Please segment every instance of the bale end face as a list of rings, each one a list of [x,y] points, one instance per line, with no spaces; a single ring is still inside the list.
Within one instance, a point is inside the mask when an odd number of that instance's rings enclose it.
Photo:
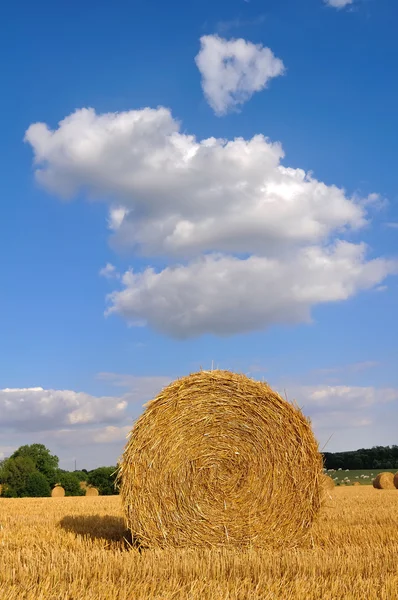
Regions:
[[[373,481],[373,487],[377,489],[395,489],[394,480],[394,474],[390,472],[385,472],[378,474],[374,480]]]
[[[65,495],[65,490],[62,486],[58,485],[56,485],[53,489],[51,493],[51,497],[64,497]]]
[[[398,490],[398,472],[397,472],[394,477],[394,484],[395,488],[397,488]]]
[[[300,410],[283,399],[267,385],[227,371],[203,371],[176,381],[166,388],[150,403],[133,428],[122,459],[119,472],[120,491],[127,524],[133,537],[143,545],[154,547],[224,546],[264,546],[291,547],[309,538],[311,526],[319,511],[323,499],[322,476],[322,460],[309,423]]]

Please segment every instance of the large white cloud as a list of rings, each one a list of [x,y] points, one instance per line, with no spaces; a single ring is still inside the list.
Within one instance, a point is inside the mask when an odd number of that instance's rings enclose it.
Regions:
[[[353,0],[324,0],[325,4],[326,4],[332,7],[339,9],[343,8],[353,3]]]
[[[312,306],[321,303],[345,300],[360,290],[371,288],[385,277],[392,267],[386,260],[378,259],[365,262],[365,246],[339,242],[333,248],[323,249],[316,247],[306,248],[288,260],[251,257],[245,260],[222,256],[207,256],[187,265],[167,268],[159,273],[150,268],[141,273],[126,272],[122,279],[124,288],[111,294],[109,298],[111,305],[109,311],[119,313],[132,322],[145,321],[160,331],[179,337],[187,337],[209,332],[222,335],[263,328],[275,323],[309,321]]]
[[[44,430],[64,426],[76,426],[99,423],[109,423],[121,421],[126,416],[127,398],[109,396],[97,397],[85,393],[68,390],[47,390],[40,388],[8,388],[0,390],[0,428],[34,431]]]
[[[278,59],[269,48],[264,47],[260,44],[254,44],[241,38],[227,40],[216,35],[207,35],[200,38],[201,48],[195,60],[202,77],[202,86],[205,97],[217,115],[223,115],[247,101],[253,94],[265,88],[270,79],[282,75],[285,69],[282,60]]]
[[[97,115],[93,109],[78,110],[62,121],[54,132],[41,122],[31,125],[26,133],[26,139],[34,149],[37,180],[53,193],[68,197],[82,190],[92,198],[110,203],[109,225],[116,243],[127,245],[144,255],[178,259],[178,265],[156,273],[150,268],[140,273],[125,273],[123,288],[111,296],[111,309],[136,322],[144,321],[169,334],[183,337],[208,332],[225,334],[265,327],[273,323],[308,320],[311,307],[321,302],[345,300],[359,291],[379,284],[396,269],[394,263],[382,259],[367,261],[364,246],[338,240],[369,223],[368,211],[378,196],[373,194],[368,198],[349,197],[343,189],[319,181],[309,174],[282,164],[284,156],[281,145],[259,135],[249,139],[224,140],[212,138],[200,140],[180,131],[180,125],[166,108]]]
[[[365,224],[365,208],[361,202],[346,196],[344,190],[320,182],[300,169],[287,168],[280,163],[284,155],[281,145],[259,135],[248,140],[237,138],[230,141],[212,138],[199,141],[192,136],[179,132],[179,126],[168,110],[161,108],[97,115],[93,109],[78,110],[60,123],[57,130],[51,132],[45,124],[37,123],[28,128],[26,139],[34,148],[37,180],[51,191],[61,195],[71,196],[81,189],[86,190],[91,196],[111,202],[109,225],[121,242],[136,248],[145,255],[185,256],[211,251],[267,254],[294,246],[321,242],[336,232],[359,228]]]

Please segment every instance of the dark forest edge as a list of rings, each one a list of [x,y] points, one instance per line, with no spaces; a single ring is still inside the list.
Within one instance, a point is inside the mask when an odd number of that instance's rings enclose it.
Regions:
[[[398,444],[391,446],[378,446],[368,449],[360,449],[353,451],[330,453],[323,453],[324,457],[324,465],[326,469],[347,469],[351,470],[384,469],[398,469]]]
[[[67,471],[59,468],[59,458],[53,454],[42,444],[33,444],[19,447],[10,457],[0,461],[0,482],[1,490],[0,497],[42,497],[50,496],[52,488],[57,484],[63,485],[66,496],[81,496],[86,493],[81,487],[81,482],[97,488],[100,495],[111,495],[118,494],[118,490],[115,484],[117,466],[111,466],[99,467],[90,471],[85,470]],[[324,468],[329,469],[357,470],[376,469],[398,469],[398,445],[391,446],[378,446],[368,449],[360,449],[353,451],[330,453],[323,453],[324,459]]]

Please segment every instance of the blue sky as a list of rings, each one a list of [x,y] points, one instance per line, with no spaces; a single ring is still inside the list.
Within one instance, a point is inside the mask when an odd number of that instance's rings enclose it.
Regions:
[[[23,443],[42,441],[60,455],[62,467],[72,468],[75,457],[81,467],[113,463],[122,450],[125,435],[146,401],[171,379],[213,364],[264,379],[291,399],[295,398],[312,419],[319,441],[331,450],[397,443],[393,424],[398,415],[397,334],[397,273],[398,199],[394,166],[398,150],[397,5],[393,0],[355,0],[339,8],[318,0],[267,2],[252,1],[202,2],[70,2],[66,7],[49,2],[8,4],[2,11],[0,45],[2,88],[1,191],[2,195],[0,329],[3,350],[0,373],[0,455]],[[209,145],[208,138],[230,140]]]

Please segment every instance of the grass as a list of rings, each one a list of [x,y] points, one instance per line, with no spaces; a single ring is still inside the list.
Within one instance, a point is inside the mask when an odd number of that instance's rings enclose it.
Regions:
[[[328,600],[345,599],[390,600],[395,597],[398,584],[398,539],[396,535],[398,524],[398,490],[384,491],[365,487],[335,488],[327,500],[323,513],[315,527],[312,543],[298,550],[286,551],[258,551],[172,550],[139,552],[129,547],[123,537],[125,533],[119,497],[32,499],[0,499],[0,580],[1,600],[269,600]]]
[[[351,484],[358,481],[363,485],[372,485],[373,479],[380,473],[389,471],[395,474],[398,469],[379,469],[365,470],[352,470],[346,471],[346,470],[331,472],[326,473],[335,480],[336,484],[343,483],[347,476]],[[361,477],[363,475],[370,477],[366,479]]]

